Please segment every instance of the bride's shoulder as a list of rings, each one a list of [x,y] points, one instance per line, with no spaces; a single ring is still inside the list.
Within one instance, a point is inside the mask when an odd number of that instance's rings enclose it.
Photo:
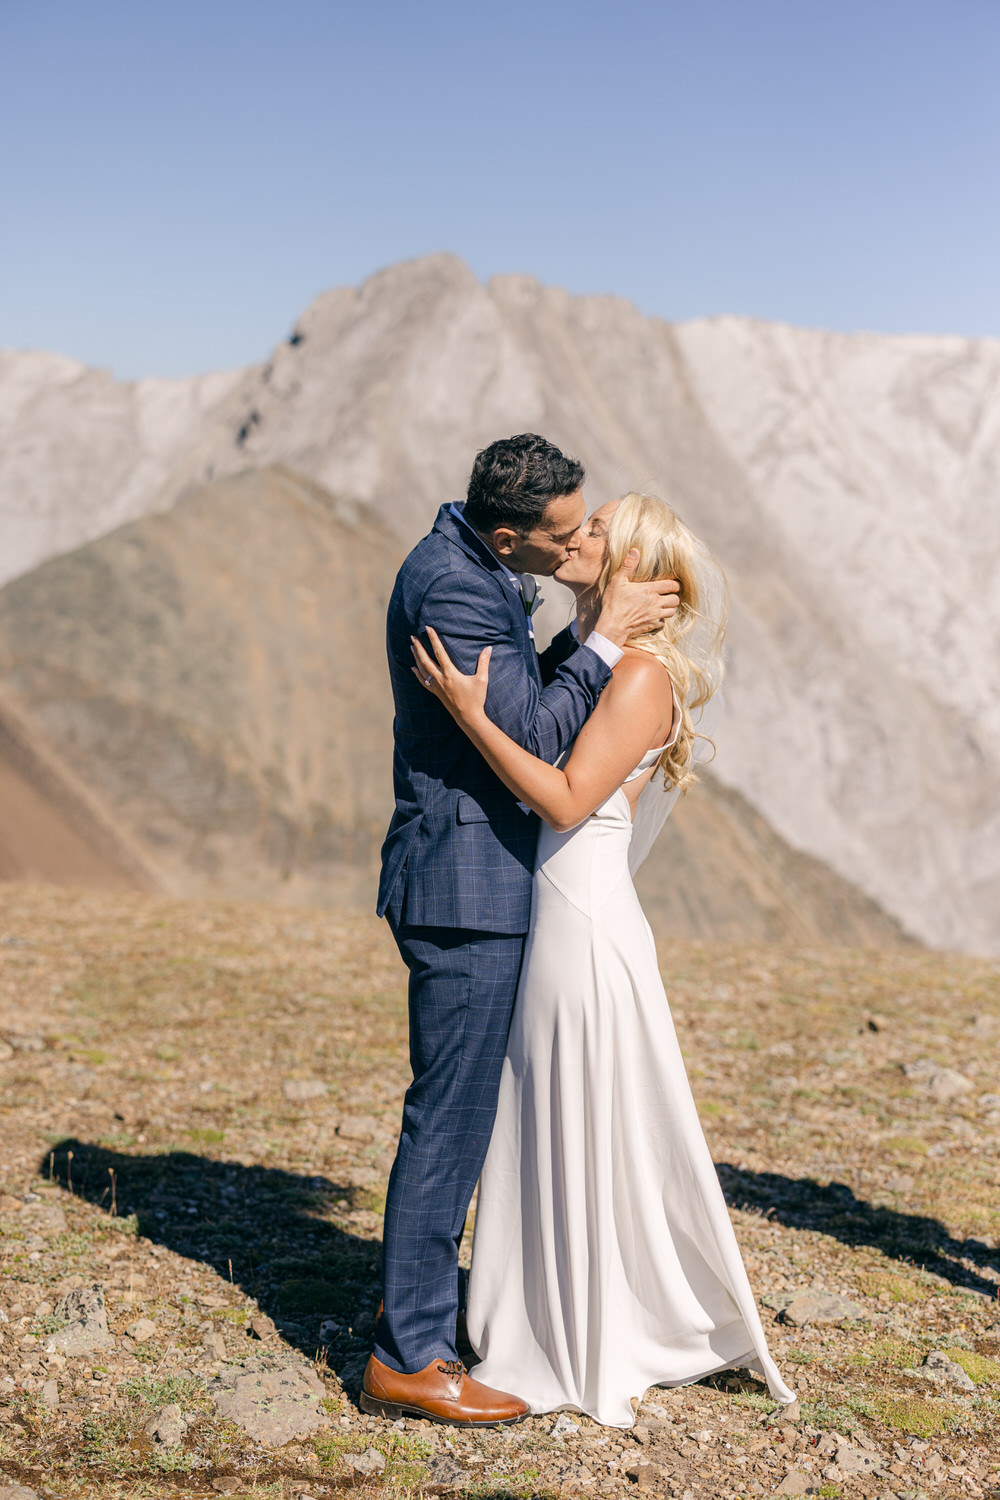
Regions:
[[[671,679],[666,665],[661,658],[648,651],[626,645],[621,659],[613,670],[613,679],[622,686],[634,686],[636,690],[660,692],[669,700],[672,690]]]
[[[648,652],[634,648],[626,647],[622,658],[613,670],[611,683],[605,690],[600,701],[608,700],[605,706],[608,714],[618,718],[623,715],[632,718],[658,718],[670,709],[674,698],[670,675],[661,659]]]

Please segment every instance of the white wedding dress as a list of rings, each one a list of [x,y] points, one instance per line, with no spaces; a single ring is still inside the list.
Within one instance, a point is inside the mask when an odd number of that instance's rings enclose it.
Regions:
[[[480,1184],[467,1312],[470,1341],[481,1357],[475,1377],[521,1396],[535,1413],[574,1407],[609,1426],[628,1427],[635,1421],[631,1401],[652,1386],[686,1384],[731,1366],[755,1368],[781,1404],[795,1400],[771,1358],[713,1163],[702,1133],[658,968],[654,942],[630,878],[674,800],[657,772],[640,795],[635,827],[622,788],[568,834],[541,827],[534,880],[531,922],[503,1071],[496,1124]],[[644,773],[663,751],[650,750],[628,781]],[[676,699],[672,736],[680,728]]]

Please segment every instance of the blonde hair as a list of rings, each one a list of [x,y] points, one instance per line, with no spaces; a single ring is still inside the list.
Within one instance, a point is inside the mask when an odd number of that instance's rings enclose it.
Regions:
[[[607,553],[597,587],[600,596],[633,547],[639,549],[640,557],[632,578],[639,582],[668,577],[676,578],[680,584],[680,605],[674,616],[654,631],[630,639],[627,644],[661,658],[670,676],[681,706],[681,726],[675,743],[664,751],[656,766],[663,770],[665,786],[686,791],[697,779],[692,768],[696,737],[714,744],[696,729],[691,715],[704,707],[720,685],[723,673],[722,649],[728,615],[728,594],[725,576],[702,542],[692,533],[666,501],[653,496],[633,492],[624,496],[608,524]]]

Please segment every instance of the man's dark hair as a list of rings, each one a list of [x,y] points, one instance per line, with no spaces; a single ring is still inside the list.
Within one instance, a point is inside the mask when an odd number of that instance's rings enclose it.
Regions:
[[[483,534],[491,533],[496,527],[505,526],[524,536],[539,523],[548,504],[554,499],[573,493],[582,486],[586,472],[579,462],[567,456],[540,435],[528,433],[496,441],[477,453],[470,478],[464,514],[470,525]]]

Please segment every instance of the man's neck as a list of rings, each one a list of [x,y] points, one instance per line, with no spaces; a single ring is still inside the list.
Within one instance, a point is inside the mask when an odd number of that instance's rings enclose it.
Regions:
[[[499,553],[492,543],[488,535],[482,533],[470,523],[466,519],[460,507],[453,504],[452,508],[459,517],[466,528],[473,533],[508,573],[514,574],[520,570],[512,566],[510,561]]]
[[[510,559],[502,555],[498,552],[488,536],[480,532],[474,528],[471,528],[479,539],[487,549],[508,572],[513,572],[518,571],[511,564]]]

